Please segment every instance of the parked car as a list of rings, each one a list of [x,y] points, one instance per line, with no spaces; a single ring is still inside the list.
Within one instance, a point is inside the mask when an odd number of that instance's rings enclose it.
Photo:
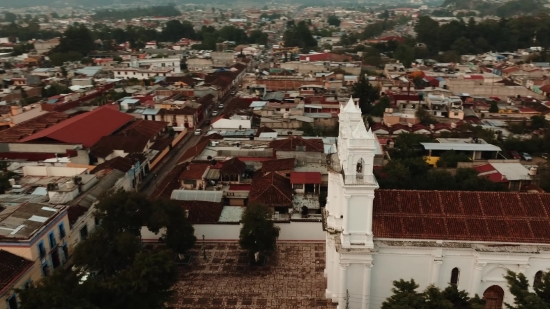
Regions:
[[[524,152],[520,154],[522,155],[521,156],[523,160],[528,161],[532,161],[532,158],[528,153]]]
[[[224,107],[224,104],[219,104],[218,108],[221,109],[225,108]]]
[[[544,153],[540,156],[542,156],[542,158],[548,160],[548,156],[549,158],[548,153]]]
[[[520,160],[521,158],[521,157],[517,151],[509,151],[509,154],[512,159],[516,159]]]
[[[194,135],[201,135],[202,131],[201,129],[196,129]]]
[[[214,111],[210,114],[213,116],[217,116],[218,114],[218,112],[216,111]]]

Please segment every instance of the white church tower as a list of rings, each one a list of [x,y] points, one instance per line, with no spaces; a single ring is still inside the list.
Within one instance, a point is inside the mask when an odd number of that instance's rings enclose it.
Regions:
[[[373,174],[373,163],[375,151],[375,138],[372,132],[366,129],[360,110],[351,97],[349,101],[345,106],[340,105],[339,124],[339,134],[337,148],[337,154],[333,154],[329,171],[328,197],[325,212],[327,239],[325,276],[327,280],[326,296],[339,304],[338,308],[343,309],[347,307],[352,308],[368,309],[372,260],[371,249],[373,249],[372,216],[374,192],[378,185]]]
[[[443,289],[452,284],[465,291],[472,297],[477,294],[485,299],[487,308],[502,309],[504,303],[512,303],[514,298],[510,292],[504,277],[508,271],[523,273],[530,282],[540,282],[544,273],[550,269],[550,235],[547,230],[550,225],[550,193],[484,192],[409,190],[380,190],[375,193],[378,185],[373,173],[373,161],[376,148],[376,137],[364,125],[360,110],[351,98],[345,106],[341,106],[339,117],[340,129],[336,153],[329,157],[328,190],[327,204],[323,212],[323,226],[326,232],[326,262],[325,275],[327,279],[326,297],[337,303],[339,309],[379,309],[385,300],[392,295],[393,281],[414,279],[420,292],[430,285]]]

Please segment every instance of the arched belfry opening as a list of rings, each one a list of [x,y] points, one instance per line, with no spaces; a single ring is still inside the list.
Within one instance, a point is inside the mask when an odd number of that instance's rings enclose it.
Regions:
[[[365,166],[365,162],[362,157],[357,161],[356,166],[356,178],[359,179],[363,179],[364,172]]]

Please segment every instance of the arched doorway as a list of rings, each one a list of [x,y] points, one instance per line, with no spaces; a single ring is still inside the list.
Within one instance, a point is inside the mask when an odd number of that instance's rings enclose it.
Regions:
[[[485,308],[486,309],[502,309],[504,293],[503,289],[500,286],[494,285],[485,290],[485,291],[483,295],[483,299],[486,301]]]

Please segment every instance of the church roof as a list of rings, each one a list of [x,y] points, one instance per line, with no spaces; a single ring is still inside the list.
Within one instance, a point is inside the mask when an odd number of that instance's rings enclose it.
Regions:
[[[443,240],[521,243],[550,243],[550,194],[530,193],[496,192],[427,191],[405,190],[376,190],[373,209],[373,233],[376,238]]]

